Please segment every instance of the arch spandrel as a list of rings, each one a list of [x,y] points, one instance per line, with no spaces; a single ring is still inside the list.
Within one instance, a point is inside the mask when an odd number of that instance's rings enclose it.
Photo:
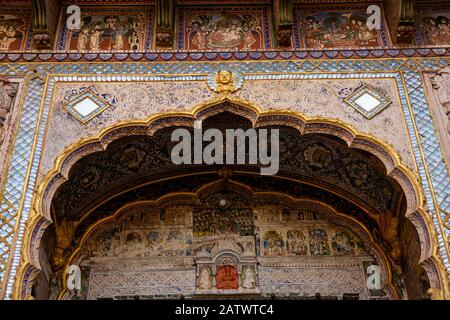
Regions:
[[[432,286],[442,288],[442,268],[435,255],[434,229],[423,207],[423,197],[421,188],[414,174],[402,164],[400,158],[392,147],[373,137],[359,134],[352,128],[336,120],[328,120],[317,118],[310,119],[293,111],[262,111],[257,107],[240,104],[232,110],[241,110],[245,117],[251,121],[255,127],[271,125],[283,125],[296,128],[303,134],[325,134],[335,136],[345,141],[350,148],[362,149],[376,156],[385,166],[387,174],[400,184],[405,194],[407,206],[406,215],[414,224],[420,237],[421,247],[421,263],[426,267]],[[212,113],[207,105],[202,106],[189,113],[182,113],[158,115],[145,122],[120,124],[111,128],[92,138],[87,139],[69,148],[58,157],[54,168],[43,180],[33,201],[33,213],[31,227],[27,232],[25,261],[21,269],[21,279],[29,276],[26,274],[39,269],[38,252],[39,246],[34,243],[37,236],[42,235],[50,220],[50,203],[54,193],[62,183],[67,180],[71,167],[80,159],[90,154],[106,150],[109,144],[121,137],[138,134],[155,134],[157,130],[165,127],[180,126],[192,127],[194,121],[200,114],[202,118],[207,118],[210,114],[217,114],[221,111],[230,111],[228,105],[237,103],[233,98],[227,97],[213,104]],[[22,294],[26,293],[29,289],[23,288]],[[31,282],[28,277],[25,286]],[[18,287],[22,287],[19,281]]]
[[[253,109],[249,117],[254,117],[264,111],[280,111],[291,110],[295,113],[304,115],[309,119],[318,115],[326,119],[334,119],[352,126],[360,133],[376,136],[390,144],[403,159],[403,163],[418,175],[411,145],[403,143],[408,140],[408,130],[406,126],[395,80],[392,76],[386,78],[366,79],[325,80],[313,79],[316,74],[294,74],[296,80],[245,80],[245,84],[237,91],[227,95],[211,92],[204,81],[190,81],[179,83],[180,81],[142,83],[138,81],[132,83],[132,85],[103,82],[90,82],[98,94],[107,94],[115,97],[118,102],[105,110],[105,114],[82,125],[68,115],[66,110],[62,107],[66,93],[87,85],[86,84],[58,82],[55,99],[52,103],[52,117],[50,118],[46,149],[43,154],[40,177],[51,169],[57,156],[63,152],[64,148],[79,142],[79,138],[87,139],[121,123],[142,122],[159,114],[172,113],[186,114],[193,110],[198,110],[205,106],[212,110],[212,106],[226,99],[232,100],[247,107],[243,112],[248,112]],[[392,100],[392,104],[381,113],[369,120],[355,111],[343,101],[343,92],[359,87],[362,83],[369,84]],[[275,99],[270,97],[266,99],[262,98],[268,92],[279,97]],[[318,88],[323,86],[327,88],[327,94],[321,93]],[[142,99],[136,98],[143,94],[149,97]],[[297,85],[300,78],[302,85]],[[197,116],[202,119],[201,113]],[[173,95],[176,88],[177,94]]]

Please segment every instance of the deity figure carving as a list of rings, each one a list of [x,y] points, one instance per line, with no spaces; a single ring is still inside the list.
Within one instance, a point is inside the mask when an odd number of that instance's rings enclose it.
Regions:
[[[13,104],[14,98],[17,92],[17,88],[14,84],[10,83],[8,79],[4,77],[0,77],[0,143],[4,142],[3,141],[4,134],[8,125],[10,114],[11,109]]]
[[[447,131],[450,135],[450,68],[447,67],[438,73],[430,79],[433,89],[435,89],[436,99],[440,104],[443,111],[447,118]]]
[[[304,152],[304,156],[306,160],[311,166],[316,167],[321,169],[329,167],[328,166],[332,160],[331,152],[323,147],[319,145],[315,144],[316,145],[309,146]]]
[[[225,93],[225,94],[233,92],[235,90],[235,86],[234,79],[232,72],[228,70],[221,70],[217,73],[216,78],[217,88],[217,92],[221,93]]]
[[[102,25],[97,24],[92,31],[92,33],[90,37],[90,46],[92,51],[100,50],[100,46],[102,41],[102,36],[103,32],[101,26]]]
[[[172,36],[170,32],[160,32],[156,33],[156,43],[158,47],[169,48],[172,46]]]
[[[217,289],[238,289],[238,273],[235,266],[227,265],[222,265],[224,266],[220,266],[217,270],[216,279],[216,283]]]
[[[245,289],[253,289],[256,287],[256,283],[254,273],[252,268],[250,267],[246,267],[243,273],[242,287]]]
[[[76,222],[67,220],[61,220],[55,227],[55,242],[56,240],[54,255],[53,253],[52,261],[54,269],[57,270],[62,267],[65,261],[65,250],[70,247],[73,238],[75,233],[76,227]]]
[[[202,268],[200,272],[199,279],[199,283],[198,288],[202,290],[208,290],[212,288],[211,275],[211,273],[209,269],[207,268]]]

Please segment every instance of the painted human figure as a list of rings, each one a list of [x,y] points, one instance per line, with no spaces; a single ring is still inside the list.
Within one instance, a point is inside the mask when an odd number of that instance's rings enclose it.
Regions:
[[[124,35],[125,31],[123,26],[119,26],[113,35],[113,40],[114,44],[113,45],[113,49],[118,50],[119,50],[123,49],[124,45]]]
[[[334,238],[335,244],[335,249],[338,254],[346,254],[351,253],[352,249],[353,251],[353,247],[351,244],[350,240],[346,234],[340,233],[335,235],[335,240]]]
[[[80,32],[77,39],[77,49],[81,51],[87,50],[87,48],[89,41],[89,30],[87,27],[83,27]]]
[[[245,289],[253,289],[257,286],[256,285],[255,279],[253,271],[251,267],[247,267],[244,272],[242,286]]]
[[[103,31],[101,30],[101,26],[98,24],[94,26],[90,39],[90,44],[91,50],[99,50],[102,41],[102,37]]]
[[[245,33],[244,36],[243,49],[251,49],[253,44],[257,41],[256,40],[251,30],[246,27],[244,29]]]
[[[208,290],[212,288],[212,286],[210,274],[210,270],[207,268],[203,268],[200,273],[199,280],[199,289],[204,290]]]
[[[206,29],[205,31],[205,27],[198,27],[192,40],[192,42],[197,48],[198,49],[207,49],[207,44],[206,37],[208,33]]]
[[[12,43],[13,43],[17,40],[16,31],[17,27],[19,26],[15,24],[11,24],[11,23],[7,21],[2,21],[4,22],[0,22],[0,50],[9,50]]]

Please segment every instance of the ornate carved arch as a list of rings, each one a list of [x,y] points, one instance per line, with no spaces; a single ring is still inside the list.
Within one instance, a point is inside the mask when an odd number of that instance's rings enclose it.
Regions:
[[[413,173],[401,163],[400,157],[392,147],[374,137],[358,133],[354,128],[337,120],[332,120],[320,118],[309,118],[297,112],[288,110],[272,111],[264,111],[249,102],[228,96],[226,96],[196,107],[190,112],[171,112],[155,115],[146,121],[138,121],[118,124],[102,131],[97,136],[85,139],[69,147],[57,158],[54,168],[45,176],[34,197],[29,227],[26,231],[23,250],[24,257],[16,283],[15,298],[24,299],[30,295],[32,282],[40,268],[38,255],[40,238],[47,227],[51,224],[50,211],[50,204],[55,192],[61,184],[67,180],[70,169],[80,159],[95,152],[104,151],[110,143],[122,137],[132,135],[151,135],[163,128],[179,126],[193,127],[194,121],[204,119],[223,112],[229,112],[240,115],[250,120],[254,127],[262,127],[272,125],[281,125],[297,129],[301,135],[312,133],[326,134],[337,137],[345,141],[348,147],[366,151],[377,157],[384,165],[388,176],[397,181],[402,188],[406,196],[406,216],[414,225],[419,236],[421,245],[420,263],[427,272],[432,288],[447,292],[446,272],[441,263],[438,253],[434,227],[426,209],[422,188]]]
[[[63,268],[64,272],[63,279],[65,279],[68,266],[72,264],[79,264],[84,255],[83,250],[87,245],[97,234],[109,226],[116,225],[122,220],[131,212],[139,212],[143,210],[148,211],[150,207],[158,209],[162,206],[173,204],[194,205],[197,200],[205,198],[219,191],[225,184],[232,191],[250,197],[255,204],[264,202],[270,200],[274,200],[285,206],[291,206],[299,209],[304,208],[306,209],[314,207],[314,210],[325,217],[329,222],[337,226],[341,226],[357,235],[362,240],[365,249],[375,260],[381,269],[382,281],[382,286],[386,292],[388,297],[395,299],[399,299],[400,295],[393,281],[393,274],[389,259],[383,249],[375,240],[368,229],[354,218],[338,211],[326,204],[319,201],[300,199],[284,194],[278,194],[262,192],[255,192],[250,187],[238,182],[226,179],[220,180],[203,186],[195,192],[186,192],[167,194],[155,200],[147,201],[139,201],[125,205],[118,210],[112,215],[100,220],[90,227],[83,235],[76,248],[73,252]],[[219,247],[213,253],[212,260],[216,262],[223,257],[231,257],[237,264],[241,260],[238,246],[234,251],[232,248],[223,249]],[[67,299],[70,295],[64,282],[63,287],[57,299]]]

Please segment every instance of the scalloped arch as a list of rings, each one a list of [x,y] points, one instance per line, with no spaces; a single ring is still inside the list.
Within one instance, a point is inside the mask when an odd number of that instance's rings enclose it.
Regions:
[[[302,134],[328,134],[342,139],[349,147],[366,151],[377,157],[385,167],[387,175],[397,181],[402,188],[406,196],[406,217],[413,223],[419,236],[421,245],[420,263],[426,271],[430,280],[431,287],[447,292],[446,272],[438,255],[434,226],[426,210],[422,187],[416,177],[406,166],[402,164],[401,159],[392,146],[372,136],[358,133],[353,127],[338,120],[333,120],[317,117],[307,117],[301,113],[289,110],[265,111],[251,102],[239,98],[228,96],[223,96],[217,99],[204,103],[187,112],[167,112],[163,114],[156,114],[145,121],[122,122],[103,130],[97,135],[80,141],[66,148],[55,161],[53,169],[45,176],[34,195],[28,227],[25,234],[23,251],[23,260],[15,283],[14,298],[19,299],[27,298],[31,293],[32,282],[40,268],[38,254],[40,238],[47,227],[51,224],[50,211],[50,204],[55,192],[61,184],[67,180],[70,169],[78,160],[92,153],[104,151],[110,143],[122,137],[132,135],[152,135],[162,128],[182,126],[193,126],[195,120],[203,120],[211,116],[227,111],[244,117],[251,121],[254,127],[259,127],[275,125],[282,125],[295,128]]]

